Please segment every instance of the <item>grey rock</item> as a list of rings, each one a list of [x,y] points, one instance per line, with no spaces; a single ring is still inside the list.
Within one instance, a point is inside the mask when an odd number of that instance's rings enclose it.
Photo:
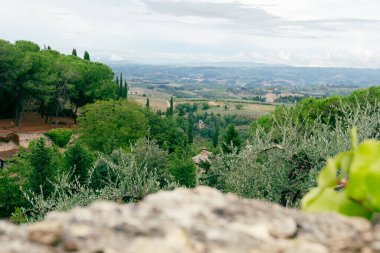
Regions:
[[[180,189],[170,192],[161,192],[148,196],[138,204],[122,205],[106,202],[99,202],[85,208],[76,208],[67,213],[49,213],[44,222],[23,226],[17,226],[4,222],[0,222],[0,253],[11,252],[88,252],[169,253],[281,253],[373,252],[379,248],[374,229],[368,221],[358,218],[349,218],[334,214],[321,214],[305,213],[298,210],[284,208],[274,204],[253,200],[241,199],[231,194],[223,194],[212,188],[200,187],[194,189]]]

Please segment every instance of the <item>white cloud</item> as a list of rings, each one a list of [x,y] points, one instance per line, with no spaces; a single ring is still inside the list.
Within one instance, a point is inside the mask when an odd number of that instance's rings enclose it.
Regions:
[[[325,66],[380,67],[380,41],[378,13],[380,2],[376,0],[329,0],[183,0],[83,0],[79,1],[69,0],[1,0],[0,17],[0,37],[9,40],[26,39],[35,41],[41,45],[45,44],[69,54],[74,46],[80,51],[89,50],[93,59],[138,61],[147,62],[245,61],[253,61],[277,64],[287,64],[301,66]]]

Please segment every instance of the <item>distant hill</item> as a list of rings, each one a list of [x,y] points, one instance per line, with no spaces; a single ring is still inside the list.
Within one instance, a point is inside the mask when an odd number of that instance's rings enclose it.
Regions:
[[[257,63],[226,63],[223,62],[219,63],[210,63],[179,65],[140,65],[134,64],[112,63],[109,64],[115,73],[124,73],[128,78],[150,80],[156,82],[164,81],[167,82],[180,82],[185,79],[202,79],[208,82],[221,81],[228,85],[234,85],[236,84],[247,87],[254,87],[259,85],[272,84],[280,85],[333,86],[364,87],[372,86],[380,84],[380,69],[350,68],[328,68],[306,67],[293,67],[284,65],[274,66]]]

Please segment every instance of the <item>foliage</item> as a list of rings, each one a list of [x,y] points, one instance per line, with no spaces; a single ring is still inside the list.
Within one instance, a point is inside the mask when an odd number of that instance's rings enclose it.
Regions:
[[[64,156],[65,161],[70,172],[73,177],[78,180],[81,185],[85,185],[88,182],[90,171],[94,162],[94,155],[85,147],[79,143],[75,143],[75,144],[71,146],[65,151]]]
[[[64,128],[57,128],[51,130],[44,134],[47,136],[51,139],[53,143],[62,148],[65,147],[70,140],[73,133],[72,130]]]
[[[19,225],[27,222],[27,218],[24,212],[23,208],[17,207],[10,217],[10,221],[15,224]]]
[[[357,90],[350,95],[345,97],[341,96],[334,96],[322,99],[312,98],[306,98],[301,100],[294,107],[278,106],[272,115],[265,116],[252,123],[251,127],[252,133],[259,126],[264,128],[267,132],[276,121],[285,120],[285,117],[290,117],[294,124],[298,124],[299,122],[303,122],[305,128],[309,128],[315,120],[319,119],[323,123],[332,127],[336,126],[338,117],[342,121],[344,120],[343,116],[347,110],[355,110],[356,107],[361,106],[366,106],[366,104],[375,105],[380,99],[380,87],[370,87],[372,88],[361,90]]]
[[[29,187],[29,180],[28,180],[30,172],[29,173],[30,164],[28,160],[22,157],[26,155],[24,151],[21,151],[19,154],[20,158],[16,160],[16,162],[6,169],[0,171],[0,217],[9,217],[14,210],[18,207],[24,207],[28,205],[20,189],[20,187],[28,189]]]
[[[202,105],[202,110],[206,110],[210,109],[210,105],[206,102],[203,102]]]
[[[146,103],[146,108],[149,109],[150,107],[150,103],[149,98],[147,98]]]
[[[234,125],[230,125],[227,130],[223,138],[222,148],[224,152],[229,153],[227,152],[232,152],[232,150],[231,146],[234,147],[235,147],[239,150],[240,150],[242,143],[239,133],[236,130]]]
[[[97,99],[107,99],[115,97],[115,92],[117,88],[113,81],[113,73],[111,69],[103,64],[83,60],[78,57],[63,55],[56,51],[47,49],[41,49],[37,44],[27,41],[18,41],[14,44],[0,39],[0,98],[5,106],[0,108],[0,118],[13,116],[16,125],[21,125],[25,110],[30,109],[35,110],[34,105],[39,103],[39,112],[47,123],[49,117],[57,116],[71,104],[74,108],[74,115],[76,115],[78,107],[93,102]]]
[[[380,192],[378,187],[378,183],[380,178],[380,169],[378,165],[380,161],[380,142],[376,140],[366,140],[359,146],[357,145],[356,134],[356,129],[352,130],[352,149],[339,154],[333,158],[328,159],[326,166],[321,171],[318,178],[318,187],[311,189],[309,193],[303,198],[302,205],[303,209],[309,211],[334,211],[351,216],[360,216],[370,218],[376,213],[380,212]]]
[[[157,143],[162,149],[166,150],[170,153],[172,153],[179,147],[183,147],[187,145],[187,125],[181,123],[179,118],[184,118],[179,116],[176,120],[171,117],[167,117],[163,118],[155,114],[148,110],[144,110],[144,114],[148,121],[149,131],[149,139],[153,139],[157,141]]]
[[[53,180],[58,168],[56,158],[61,155],[56,149],[47,147],[45,140],[46,139],[40,138],[30,144],[30,153],[29,160],[31,167],[30,180],[30,191],[37,193],[42,192],[47,196],[51,194],[53,190],[52,187],[52,180]]]
[[[86,106],[82,109],[83,114],[79,119],[81,127],[80,130],[80,141],[90,148],[91,150],[103,152],[109,154],[115,149],[120,148],[128,149],[130,145],[137,141],[138,139],[147,135],[148,131],[148,122],[141,107],[134,103],[126,101],[117,101],[112,100],[108,101],[100,101]]]
[[[154,169],[147,167],[136,161],[136,156],[132,154],[128,154],[120,150],[113,152],[112,156],[101,154],[94,168],[94,173],[91,172],[87,184],[81,184],[77,179],[72,180],[73,176],[69,173],[62,173],[57,175],[53,183],[54,192],[49,196],[38,193],[24,193],[30,207],[25,209],[28,216],[28,221],[34,221],[43,219],[46,213],[52,211],[67,211],[76,206],[85,206],[97,200],[105,200],[116,201],[120,203],[126,203],[140,200],[148,194],[156,192],[160,189],[164,189],[168,190],[172,189],[177,185],[170,183],[164,186],[160,186],[159,177]],[[95,172],[100,165],[106,170],[101,180],[104,182],[101,187],[93,188],[90,183],[94,181]]]
[[[88,52],[86,51],[85,50],[83,59],[89,61],[90,61],[90,56]]]
[[[183,104],[177,104],[176,107],[176,111],[180,111],[181,110],[187,113],[190,113],[191,114],[197,111],[198,109],[198,108],[197,104],[193,103],[195,104],[185,103],[181,103]]]
[[[278,203],[285,206],[298,207],[301,199],[310,189],[316,186],[316,178],[324,163],[326,157],[331,157],[340,152],[349,148],[350,144],[348,138],[351,127],[357,125],[359,134],[359,140],[371,138],[379,139],[380,114],[377,104],[359,105],[355,108],[349,107],[342,108],[345,116],[337,116],[334,129],[318,118],[313,122],[308,121],[310,127],[306,130],[302,121],[295,123],[289,110],[284,115],[283,120],[274,122],[269,131],[259,126],[253,134],[250,143],[238,153],[236,149],[229,153],[223,153],[215,156],[212,160],[210,168],[202,177],[202,182],[226,192],[232,192],[244,197],[262,199]]]
[[[77,50],[74,48],[73,47],[72,54],[73,56],[77,57]]]
[[[163,186],[170,182],[171,178],[168,171],[167,166],[168,160],[167,162],[168,156],[167,152],[161,149],[157,144],[155,140],[151,140],[144,138],[142,138],[135,143],[131,148],[131,154],[134,158],[136,160],[136,164],[141,167],[146,167],[152,170],[157,176],[161,186]]]
[[[219,127],[216,123],[215,126],[215,131],[212,137],[212,142],[214,147],[217,147],[219,143]]]
[[[170,160],[169,163],[169,171],[172,176],[173,176],[173,180],[181,186],[190,187],[195,187],[197,183],[197,171],[196,167],[194,163],[191,159],[189,155],[184,152],[177,152],[179,153],[173,155]]]
[[[170,99],[169,106],[170,104],[169,108],[167,108],[166,116],[173,116],[174,112],[174,99],[172,96]]]

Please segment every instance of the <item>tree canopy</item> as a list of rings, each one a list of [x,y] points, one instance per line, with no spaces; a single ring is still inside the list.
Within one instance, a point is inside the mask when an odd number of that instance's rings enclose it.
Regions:
[[[104,64],[83,60],[78,57],[65,55],[53,50],[41,49],[37,44],[27,41],[18,41],[13,44],[4,40],[0,40],[0,99],[3,105],[0,109],[0,118],[4,118],[13,117],[16,125],[20,125],[22,121],[23,115],[25,110],[38,105],[41,116],[46,116],[46,122],[48,117],[58,116],[64,108],[71,109],[76,113],[76,109],[88,103],[91,103],[98,99],[107,99],[114,98],[117,90],[117,86],[114,81],[114,75],[111,69]]]

